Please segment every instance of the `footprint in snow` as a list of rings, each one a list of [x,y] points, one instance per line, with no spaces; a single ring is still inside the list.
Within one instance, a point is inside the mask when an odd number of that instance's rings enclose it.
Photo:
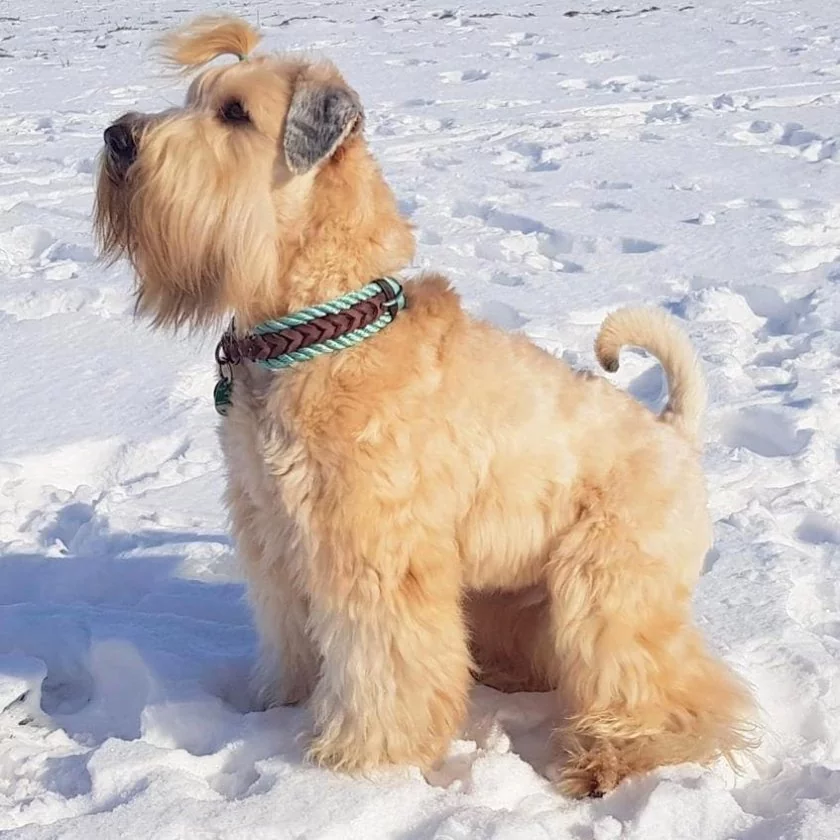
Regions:
[[[620,248],[623,254],[644,254],[653,252],[661,249],[664,245],[647,240],[635,238],[622,238],[620,242]]]
[[[519,276],[511,275],[504,272],[496,271],[491,275],[489,282],[501,286],[514,287],[523,285],[524,283],[523,279]]]
[[[629,190],[633,188],[633,184],[625,181],[612,181],[604,180],[593,183],[593,188],[597,190]]]
[[[505,330],[514,330],[523,326],[528,320],[523,316],[513,307],[503,302],[494,300],[488,300],[482,304],[480,312],[480,317]]]
[[[647,75],[640,76],[619,76],[610,78],[603,80],[590,80],[585,83],[585,87],[589,90],[616,93],[627,91],[635,93],[643,93],[652,90],[658,80],[655,76]]]
[[[693,109],[689,106],[680,102],[673,102],[671,103],[660,103],[652,107],[647,113],[645,119],[646,123],[681,123],[689,120]]]
[[[515,32],[508,35],[496,43],[508,46],[530,46],[539,43],[543,40],[542,36],[536,33],[528,32]]]
[[[42,685],[47,673],[46,665],[41,659],[16,653],[0,654],[0,717],[11,719],[18,725],[25,725],[40,716]]]
[[[560,168],[559,160],[566,156],[566,151],[560,147],[545,147],[538,143],[530,142],[515,142],[508,145],[506,149],[499,154],[496,162],[510,169],[539,172],[556,170]]]
[[[630,209],[618,203],[607,201],[605,202],[597,202],[592,205],[592,209],[599,212],[606,212],[610,211],[623,212],[631,212]]]
[[[748,145],[770,147],[785,153],[798,155],[807,162],[816,163],[826,160],[834,159],[840,151],[840,140],[834,137],[825,137],[815,132],[805,129],[802,124],[794,122],[780,123],[764,120],[755,120],[740,125],[734,135],[736,139]]]
[[[794,424],[781,414],[770,409],[756,406],[743,409],[733,414],[724,422],[722,438],[725,444],[733,448],[743,448],[765,458],[786,457],[793,457],[803,452],[813,436],[813,429],[795,429]]]
[[[795,533],[796,537],[804,542],[816,545],[840,545],[840,524],[827,516],[810,511],[802,520]]]
[[[19,225],[5,231],[0,232],[0,266],[6,265],[10,268],[19,267],[26,263],[38,259],[56,240],[51,232],[43,228],[33,225]]]
[[[432,106],[438,104],[437,100],[422,98],[414,98],[405,101],[402,103],[402,107],[411,108],[420,108]]]
[[[810,315],[815,308],[814,298],[816,293],[812,292],[800,298],[786,301],[774,287],[756,285],[740,287],[737,291],[743,296],[753,313],[757,316],[766,319],[765,333],[772,336],[796,335],[805,332],[802,328],[802,321]]]
[[[584,62],[591,65],[598,65],[607,62],[614,61],[622,57],[616,51],[606,50],[600,50],[581,53],[579,57]]]
[[[471,82],[479,81],[487,79],[490,75],[489,71],[477,69],[470,69],[462,71],[448,71],[440,73],[441,79],[446,83]]]

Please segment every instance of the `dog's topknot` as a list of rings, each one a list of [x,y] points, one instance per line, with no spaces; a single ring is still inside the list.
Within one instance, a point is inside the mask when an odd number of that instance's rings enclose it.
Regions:
[[[169,63],[187,70],[203,65],[220,55],[231,54],[243,60],[255,48],[261,39],[260,34],[245,21],[237,17],[221,15],[208,15],[197,18],[184,26],[164,35],[157,43],[165,60]]]

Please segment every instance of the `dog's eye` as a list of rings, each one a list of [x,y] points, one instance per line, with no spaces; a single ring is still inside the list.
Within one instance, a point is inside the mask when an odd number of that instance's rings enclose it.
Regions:
[[[234,99],[228,101],[222,105],[219,111],[219,116],[224,122],[236,124],[250,123],[250,117],[242,102]]]

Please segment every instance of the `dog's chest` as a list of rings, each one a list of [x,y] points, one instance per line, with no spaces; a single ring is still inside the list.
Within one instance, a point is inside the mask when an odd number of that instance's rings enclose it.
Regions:
[[[233,404],[221,427],[220,438],[228,472],[229,494],[242,494],[247,500],[246,521],[238,526],[247,529],[263,544],[275,544],[279,541],[288,547],[300,544],[300,535],[306,532],[310,515],[313,481],[313,470],[306,449],[292,431],[283,411],[279,408],[282,398],[275,381],[245,376],[236,382],[233,393]]]

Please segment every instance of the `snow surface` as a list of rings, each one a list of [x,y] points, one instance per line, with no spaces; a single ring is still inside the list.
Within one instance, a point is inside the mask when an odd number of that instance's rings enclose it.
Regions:
[[[89,228],[94,162],[107,121],[130,108],[156,110],[181,100],[184,83],[160,75],[146,49],[154,35],[210,7],[180,1],[7,0],[0,8],[0,795],[0,836],[23,838],[366,838],[486,838],[836,840],[840,835],[840,284],[840,4],[821,0],[653,0],[506,2],[471,0],[449,8],[436,0],[239,2],[226,7],[260,23],[272,48],[317,49],[334,58],[367,102],[369,139],[419,236],[418,262],[450,273],[472,312],[527,335],[576,364],[593,367],[591,343],[603,314],[623,304],[658,303],[682,317],[702,355],[711,386],[706,461],[717,540],[695,598],[698,619],[717,649],[755,685],[767,728],[760,755],[738,779],[726,767],[666,769],[595,802],[559,798],[537,771],[545,759],[551,703],[545,695],[506,696],[476,688],[470,740],[457,741],[444,771],[427,780],[413,769],[358,781],[308,767],[300,760],[310,718],[298,708],[248,714],[244,683],[255,642],[220,502],[222,481],[212,402],[214,337],[176,340],[132,320],[129,272],[96,266]],[[650,358],[630,354],[617,381],[650,405],[662,403],[662,377]]]

